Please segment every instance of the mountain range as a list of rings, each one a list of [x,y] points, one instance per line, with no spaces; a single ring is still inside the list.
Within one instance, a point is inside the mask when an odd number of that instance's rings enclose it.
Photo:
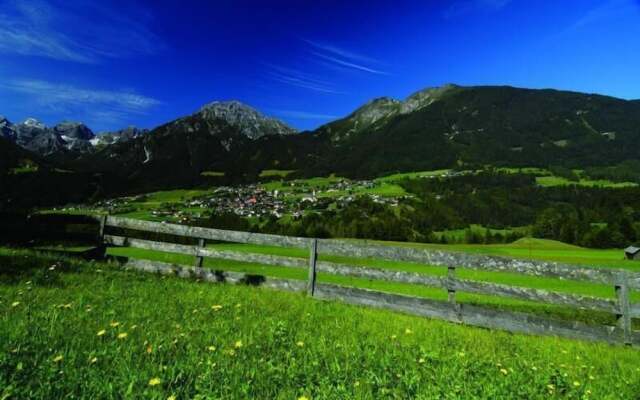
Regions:
[[[48,128],[32,118],[15,125],[0,117],[0,133],[5,140],[31,152],[35,161],[46,167],[82,174],[100,194],[113,194],[198,184],[209,181],[208,172],[224,173],[224,182],[253,181],[263,169],[296,170],[299,176],[317,176],[332,173],[353,177],[370,177],[394,172],[480,165],[537,166],[561,165],[568,167],[602,166],[640,157],[640,100],[629,101],[606,96],[565,91],[524,89],[505,86],[484,86],[468,87],[447,85],[419,91],[403,100],[381,97],[368,102],[344,118],[326,124],[313,131],[300,132],[239,102],[212,102],[192,114],[147,131],[130,128],[113,133],[95,135],[85,124],[67,122]]]

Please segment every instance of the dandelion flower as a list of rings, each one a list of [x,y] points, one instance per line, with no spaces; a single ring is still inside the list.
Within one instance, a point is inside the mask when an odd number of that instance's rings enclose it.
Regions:
[[[309,400],[309,398],[303,395],[303,396],[298,397],[298,399],[296,400]]]
[[[119,333],[117,336],[118,339],[124,339],[129,335],[125,332],[121,332],[123,333]]]
[[[58,355],[52,360],[57,363],[62,361],[65,358],[61,355]]]
[[[148,345],[146,349],[146,353],[149,354],[151,354],[153,351],[153,349],[151,345]]]
[[[207,349],[212,352],[213,352],[217,349],[216,348],[215,346],[208,346],[208,347]]]
[[[304,347],[304,343],[303,341],[299,341],[295,344],[299,347]]]
[[[210,308],[213,309],[211,310],[218,311],[224,307],[221,305],[214,305]]]
[[[503,375],[507,375],[508,373],[507,369],[501,368],[500,371]]]
[[[96,363],[98,359],[96,358],[98,357],[93,357],[90,361],[91,365],[92,364]]]
[[[243,346],[243,342],[240,340],[239,340],[235,342],[234,347],[237,348],[242,348]]]
[[[582,385],[581,384],[579,381],[574,381],[573,384],[574,387],[578,387]]]
[[[175,395],[171,395],[166,399],[169,400],[176,400],[176,396]]]
[[[421,364],[425,363],[425,359],[424,358],[420,358],[418,361],[419,364]]]
[[[149,386],[156,386],[161,384],[161,380],[159,378],[155,377],[151,379],[150,379],[148,383]]]
[[[18,301],[16,301],[12,303],[11,305],[12,307],[16,307],[21,304],[20,303],[19,301]]]
[[[413,332],[412,330],[407,328],[406,330],[405,328],[405,334],[408,335],[412,334]]]
[[[97,336],[102,336],[106,334],[106,330],[102,329],[104,330],[101,330],[97,332]]]

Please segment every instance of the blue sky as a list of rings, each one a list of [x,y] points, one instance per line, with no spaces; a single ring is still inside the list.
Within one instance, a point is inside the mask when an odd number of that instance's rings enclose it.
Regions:
[[[33,116],[51,125],[62,120],[82,120],[96,131],[117,129],[131,124],[150,128],[192,112],[209,101],[237,99],[302,130],[313,128],[348,113],[371,98],[383,96],[403,98],[420,89],[450,83],[469,85],[500,84],[538,88],[554,88],[600,93],[630,99],[640,98],[640,0],[598,0],[528,1],[523,0],[381,1],[171,1],[0,0],[0,113],[15,122]]]

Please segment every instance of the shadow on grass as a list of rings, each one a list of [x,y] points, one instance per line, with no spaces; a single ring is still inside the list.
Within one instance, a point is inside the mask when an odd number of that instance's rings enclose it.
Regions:
[[[37,253],[17,251],[6,254],[0,254],[0,282],[6,284],[16,284],[29,279],[34,285],[49,286],[63,286],[60,273],[78,271],[82,268],[78,261],[46,253]]]

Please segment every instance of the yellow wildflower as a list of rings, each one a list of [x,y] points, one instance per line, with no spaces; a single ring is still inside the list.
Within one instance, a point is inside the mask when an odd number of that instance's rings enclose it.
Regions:
[[[500,371],[503,375],[507,375],[508,373],[507,369],[501,368]]]
[[[212,352],[213,352],[217,349],[216,348],[215,346],[208,346],[208,347],[207,349]]]
[[[553,391],[555,388],[556,387],[552,384],[548,384],[547,387],[550,391]]]
[[[309,400],[309,398],[303,395],[303,396],[298,397],[298,399],[296,400]]]
[[[106,334],[106,330],[102,329],[104,330],[101,330],[97,332],[97,336],[102,336]]]
[[[405,328],[405,334],[408,335],[409,335],[413,333],[412,330],[407,328],[406,330]]]
[[[121,324],[118,322],[112,322],[111,321],[110,326],[115,328],[116,327],[117,327]]]
[[[574,387],[578,387],[581,386],[581,385],[579,381],[574,381],[573,384]]]
[[[91,365],[92,364],[96,363],[98,359],[96,358],[98,357],[93,357],[90,361]]]
[[[159,378],[155,377],[155,378],[150,379],[148,383],[149,386],[156,386],[161,384],[161,380]]]
[[[243,346],[243,342],[240,340],[239,340],[235,342],[234,347],[237,348],[242,348]]]
[[[169,400],[176,400],[176,396],[175,395],[171,395],[166,399]]]
[[[419,364],[421,364],[425,363],[425,359],[424,358],[420,358],[418,361]]]
[[[129,335],[125,332],[121,332],[123,333],[119,333],[117,336],[118,339],[124,339]]]
[[[224,307],[221,305],[214,305],[210,308],[213,309],[211,310],[218,311]]]
[[[12,307],[16,307],[21,304],[20,303],[19,301],[18,301],[16,301],[12,303],[11,305]]]
[[[299,347],[304,347],[304,343],[303,341],[299,341],[295,344]]]
[[[52,360],[57,363],[57,362],[61,362],[64,358],[62,355],[58,355]]]
[[[151,345],[148,345],[146,349],[146,353],[149,354],[151,354],[153,351],[153,349]]]

